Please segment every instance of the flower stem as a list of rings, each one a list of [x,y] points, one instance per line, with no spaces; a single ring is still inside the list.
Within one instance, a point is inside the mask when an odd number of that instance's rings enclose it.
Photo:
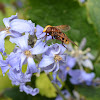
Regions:
[[[67,100],[60,90],[55,83],[52,83],[54,87],[57,91],[59,95],[64,99],[62,100]],[[48,77],[51,82],[52,80],[52,76],[51,78],[50,74],[47,74]]]

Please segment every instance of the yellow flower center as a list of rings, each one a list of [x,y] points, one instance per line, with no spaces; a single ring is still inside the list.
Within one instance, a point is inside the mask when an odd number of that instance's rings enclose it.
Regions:
[[[68,72],[70,69],[70,67],[67,66],[66,69]]]
[[[5,29],[7,33],[8,35],[10,33],[9,29],[11,28],[9,27],[8,27]]]
[[[9,63],[8,65],[10,67],[11,67]]]
[[[29,50],[25,50],[27,51],[24,51],[24,53],[27,57],[32,56],[31,52]]]
[[[63,60],[61,59],[63,58],[58,55],[54,55],[56,56],[54,58],[56,62],[59,61]]]

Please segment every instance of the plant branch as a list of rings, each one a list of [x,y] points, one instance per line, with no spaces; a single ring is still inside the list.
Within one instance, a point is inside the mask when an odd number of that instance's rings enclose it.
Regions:
[[[55,88],[60,96],[64,99],[62,100],[67,100],[60,90],[55,83],[52,83]],[[52,80],[52,76],[51,78],[50,74],[47,74],[48,77],[51,82]]]

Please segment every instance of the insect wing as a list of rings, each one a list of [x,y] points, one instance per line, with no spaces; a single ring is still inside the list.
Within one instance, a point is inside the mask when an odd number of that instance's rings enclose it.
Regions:
[[[53,26],[60,30],[64,32],[66,32],[71,29],[69,25],[61,25],[57,26]]]

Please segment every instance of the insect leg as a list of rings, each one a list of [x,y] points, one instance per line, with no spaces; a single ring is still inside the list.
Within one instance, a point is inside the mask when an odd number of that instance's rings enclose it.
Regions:
[[[46,34],[46,35],[38,39],[37,40],[41,39],[45,37],[46,40],[47,36],[50,36]]]
[[[68,49],[63,43],[62,41],[62,45],[68,50]]]
[[[37,39],[38,40],[44,38],[45,36],[42,37]]]
[[[52,36],[53,41],[54,39],[54,37]]]
[[[48,35],[47,34],[46,32],[45,39],[45,43],[46,41],[46,39]]]
[[[40,36],[43,32],[40,34],[39,34]],[[37,34],[37,36],[38,36],[38,35]]]
[[[48,42],[49,43],[52,41],[47,41],[45,45],[44,44],[44,48]],[[54,39],[53,35],[52,38]]]

